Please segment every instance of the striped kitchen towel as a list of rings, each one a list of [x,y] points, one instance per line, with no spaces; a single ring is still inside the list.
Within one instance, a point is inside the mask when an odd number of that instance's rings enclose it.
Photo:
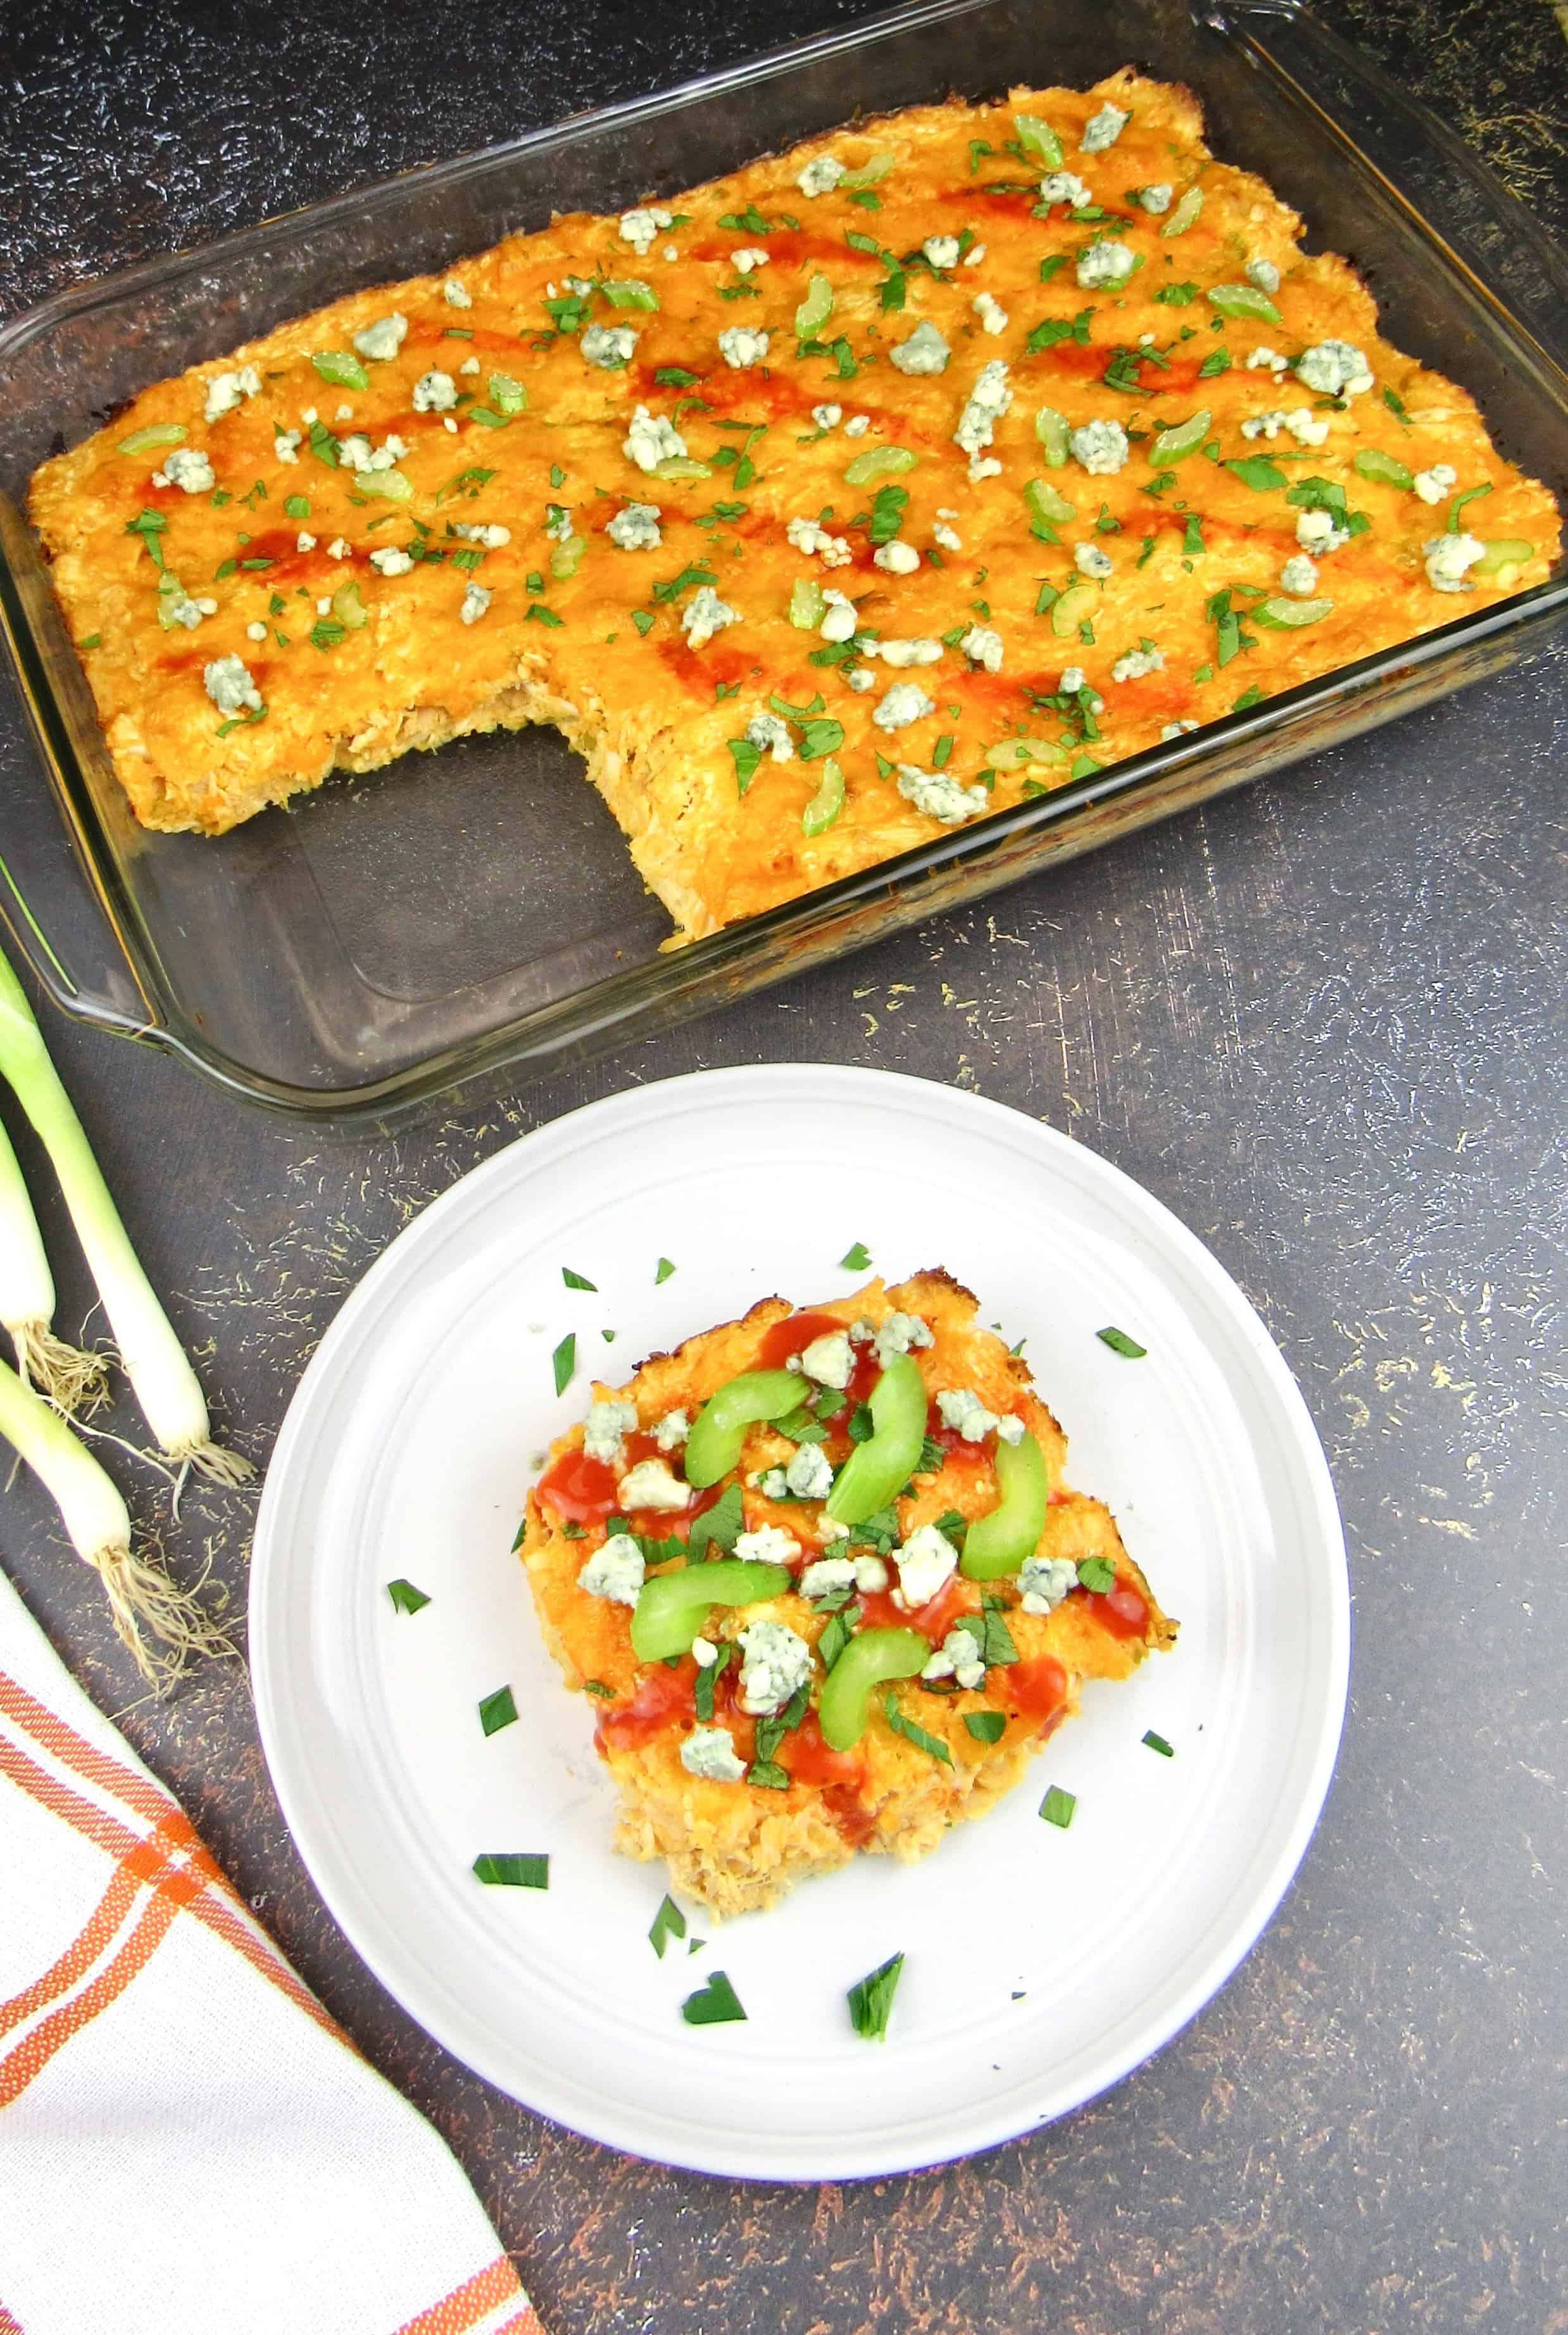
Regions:
[[[0,2335],[539,2335],[536,2316],[464,2175],[434,2130],[360,2058],[246,1910],[178,1806],[75,1684],[0,1574]]]

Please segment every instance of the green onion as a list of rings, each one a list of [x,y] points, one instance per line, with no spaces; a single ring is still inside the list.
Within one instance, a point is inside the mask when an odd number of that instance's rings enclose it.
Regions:
[[[794,325],[799,338],[808,340],[816,337],[820,327],[829,319],[834,305],[834,294],[830,281],[824,274],[817,273],[811,277],[806,298],[795,308]]]
[[[667,1942],[672,1938],[678,1940],[685,1938],[687,1926],[685,1918],[671,1896],[666,1894],[659,1907],[649,1933],[649,1941],[658,1957],[663,1960]]]
[[[313,353],[311,362],[322,378],[335,384],[359,391],[369,389],[369,380],[363,365],[353,353],[339,349]]]
[[[0,1431],[44,1482],[58,1507],[68,1536],[80,1555],[98,1573],[107,1594],[116,1631],[150,1683],[161,1687],[176,1675],[189,1655],[229,1652],[228,1642],[208,1623],[190,1594],[179,1589],[165,1573],[132,1550],[129,1516],[122,1498],[103,1469],[52,1407],[0,1361]],[[161,1651],[148,1648],[143,1628],[160,1642]]]
[[[1059,540],[1051,530],[1053,524],[1065,524],[1077,516],[1077,508],[1047,481],[1029,480],[1023,490],[1025,502],[1031,516],[1031,533],[1050,543]]]
[[[658,1261],[655,1275],[655,1285],[661,1284],[673,1275],[677,1269],[673,1263],[666,1257],[661,1256]]]
[[[185,425],[171,421],[150,425],[134,432],[119,445],[118,451],[124,456],[137,456],[160,447],[182,442],[187,434]]]
[[[573,1377],[576,1366],[576,1332],[566,1335],[554,1351],[552,1358],[556,1394],[561,1394]]]
[[[188,1463],[215,1481],[231,1485],[246,1481],[255,1473],[247,1459],[213,1444],[207,1408],[198,1381],[132,1248],[75,1111],[51,1061],[41,1032],[10,964],[0,956],[0,1072],[10,1081],[27,1117],[46,1147],[140,1406],[164,1455],[181,1468]]]
[[[856,1241],[838,1262],[842,1269],[857,1273],[866,1270],[872,1263],[870,1253],[863,1242]]]
[[[857,2035],[866,2039],[885,2040],[893,2003],[905,1958],[901,1951],[849,1989],[847,1997],[852,2026]]]
[[[818,790],[805,807],[801,819],[802,832],[808,837],[821,834],[832,826],[842,811],[846,792],[844,776],[837,761],[830,758],[824,761],[821,779]]]
[[[92,1412],[105,1397],[107,1370],[101,1355],[76,1348],[60,1338],[52,1327],[56,1298],[54,1284],[22,1172],[4,1127],[0,1125],[0,1319],[12,1339],[21,1376],[63,1413]]]
[[[1020,144],[1027,155],[1038,160],[1046,170],[1054,171],[1062,169],[1063,150],[1060,136],[1041,119],[1027,114],[1015,114],[1013,118]]]
[[[1069,451],[1069,425],[1065,418],[1058,410],[1043,405],[1037,412],[1034,425],[1036,437],[1042,448],[1047,464],[1053,469],[1065,466]]]
[[[1275,324],[1282,322],[1279,311],[1268,296],[1253,286],[1245,285],[1219,285],[1207,289],[1205,296],[1223,315],[1252,317]]]
[[[1484,482],[1455,497],[1450,503],[1445,532],[1457,533],[1460,531],[1460,513],[1466,504],[1477,498],[1488,495],[1494,490],[1490,482]]]
[[[1180,461],[1201,445],[1209,428],[1212,417],[1209,409],[1198,411],[1187,422],[1171,427],[1158,433],[1148,447],[1148,460],[1156,467]]]
[[[563,1284],[569,1289],[596,1293],[596,1285],[592,1281],[570,1269],[562,1267]]]
[[[1144,1744],[1161,1756],[1167,1758],[1174,1758],[1174,1747],[1162,1736],[1151,1729],[1146,1732],[1141,1739]]]
[[[685,2022],[692,2026],[744,2021],[747,2016],[726,1974],[719,1970],[711,1972],[705,1985],[685,2000],[682,2006],[682,2016]]]
[[[1070,1828],[1076,1808],[1076,1796],[1054,1785],[1047,1790],[1039,1809],[1040,1817],[1063,1830]]]
[[[1128,1359],[1142,1359],[1148,1351],[1118,1328],[1112,1326],[1100,1329],[1097,1333],[1099,1340],[1118,1354]]]
[[[895,444],[872,449],[852,460],[845,472],[846,482],[854,486],[863,485],[880,476],[907,472],[916,467],[918,457],[907,449]]]
[[[1203,210],[1204,198],[1201,189],[1195,185],[1185,192],[1160,230],[1162,237],[1168,238],[1180,235],[1194,225]]]
[[[1287,478],[1272,460],[1263,456],[1253,456],[1238,460],[1228,460],[1223,464],[1254,491],[1275,491],[1287,487]]]
[[[1380,481],[1403,489],[1412,489],[1414,483],[1413,474],[1406,464],[1378,449],[1360,449],[1353,456],[1353,468],[1362,477]]]
[[[512,1688],[508,1684],[481,1700],[478,1707],[480,1724],[487,1738],[517,1721],[518,1716]]]
[[[483,1884],[544,1890],[548,1888],[549,1855],[527,1853],[486,1853],[475,1857],[472,1869],[477,1878]]]
[[[421,1610],[431,1602],[430,1597],[405,1578],[399,1577],[387,1584],[387,1591],[394,1610],[399,1613],[411,1615]]]

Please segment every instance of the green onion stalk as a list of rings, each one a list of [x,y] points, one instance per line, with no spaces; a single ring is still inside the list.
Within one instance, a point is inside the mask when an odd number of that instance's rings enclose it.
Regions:
[[[50,1156],[113,1332],[123,1365],[162,1455],[176,1468],[192,1467],[215,1482],[237,1486],[255,1473],[247,1458],[213,1443],[207,1405],[196,1375],[137,1257],[71,1100],[59,1078],[24,992],[4,954],[0,953],[0,1067]]]
[[[132,1547],[131,1522],[121,1496],[101,1465],[52,1407],[5,1363],[0,1361],[0,1431],[40,1478],[54,1498],[73,1546],[102,1579],[117,1632],[149,1683],[162,1690],[192,1655],[227,1652],[230,1643],[202,1612],[192,1595]]]
[[[106,1397],[106,1369],[102,1355],[77,1348],[58,1336],[52,1326],[56,1300],[54,1284],[20,1166],[4,1127],[0,1125],[0,1319],[12,1340],[21,1377],[63,1413],[90,1416]]]

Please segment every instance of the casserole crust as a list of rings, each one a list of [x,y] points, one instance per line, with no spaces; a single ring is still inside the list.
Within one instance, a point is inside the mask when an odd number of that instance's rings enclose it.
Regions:
[[[1020,1359],[974,1321],[976,1299],[940,1269],[798,1313],[778,1297],[644,1363],[623,1389],[595,1388],[599,1403],[624,1403],[619,1455],[609,1464],[586,1455],[583,1425],[558,1439],[528,1499],[519,1546],[544,1637],[569,1687],[594,1698],[596,1745],[619,1789],[616,1846],[634,1858],[666,1861],[674,1885],[721,1915],[769,1905],[799,1880],[844,1865],[859,1851],[915,1861],[935,1848],[952,1824],[984,1814],[1015,1784],[1089,1681],[1123,1679],[1176,1636],[1104,1506],[1062,1482],[1066,1439]],[[788,1535],[790,1589],[751,1603],[711,1611],[693,1650],[673,1661],[639,1661],[631,1641],[634,1605],[593,1587],[608,1539],[627,1526],[647,1552],[645,1580],[682,1565],[662,1538],[687,1539],[704,1509],[721,1515],[725,1495],[741,1507],[745,1536]],[[850,1421],[880,1373],[875,1334],[898,1316],[928,1395],[931,1433],[912,1480],[887,1516],[837,1537],[820,1498],[787,1495],[775,1473],[814,1447],[838,1478],[857,1446]],[[821,1442],[797,1442],[801,1421],[752,1426],[733,1465],[682,1509],[615,1514],[634,1469],[650,1462],[682,1481],[682,1443],[658,1427],[677,1413],[688,1426],[720,1387],[789,1352],[805,1356],[800,1391],[825,1418]],[[909,1550],[921,1528],[937,1524],[952,1546],[998,1504],[998,1452],[1016,1420],[1039,1448],[1050,1477],[1050,1503],[1032,1553],[1064,1566],[1049,1596],[1026,1594],[1032,1573],[973,1579],[953,1568],[924,1604]],[[860,1739],[839,1751],[823,1739],[828,1662],[850,1659],[830,1628],[853,1650],[860,1633],[904,1629],[960,1658],[934,1679],[908,1675],[872,1694]],[[747,1701],[743,1634],[777,1623],[812,1650],[808,1673],[775,1742]],[[811,1378],[815,1339],[850,1331],[854,1373],[842,1395]],[[717,1727],[744,1777],[695,1773],[682,1747]],[[939,1394],[971,1392],[990,1416],[990,1428],[967,1438],[944,1424]],[[859,1562],[861,1580],[828,1596],[808,1569],[828,1556]],[[983,1678],[963,1667],[966,1649],[984,1646]],[[699,1654],[714,1674],[704,1700]],[[595,1408],[588,1436],[606,1424]]]
[[[121,783],[144,825],[218,835],[271,803],[463,732],[550,722],[576,746],[682,940],[701,935],[1401,640],[1548,576],[1561,540],[1552,496],[1499,456],[1469,396],[1379,339],[1373,301],[1342,259],[1300,250],[1302,222],[1257,179],[1210,157],[1191,93],[1122,73],[1087,92],[1014,91],[1003,103],[923,107],[830,136],[624,218],[568,215],[438,276],[357,294],[141,394],[111,426],[38,471],[29,502]]]

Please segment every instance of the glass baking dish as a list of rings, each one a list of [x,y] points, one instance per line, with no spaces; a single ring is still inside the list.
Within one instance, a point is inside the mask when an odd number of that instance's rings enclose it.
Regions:
[[[1448,131],[1291,0],[1225,0],[1189,10],[1157,0],[926,0],[647,100],[621,105],[260,225],[199,249],[70,291],[0,332],[0,615],[42,758],[7,752],[0,770],[0,909],[42,981],[66,1012],[166,1047],[237,1095],[289,1114],[385,1126],[441,1099],[541,1074],[748,992],[1129,831],[1418,706],[1535,651],[1568,616],[1568,573],[1442,628],[674,953],[659,953],[669,924],[634,872],[619,832],[559,735],[545,729],[460,741],[268,812],[219,840],[147,833],[133,823],[103,751],[89,693],[19,509],[33,469],[138,390],[349,289],[435,268],[561,210],[658,198],[852,117],[946,96],[995,97],[1015,82],[1085,84],[1128,61],[1199,92],[1215,151],[1262,174],[1308,221],[1308,244],[1351,257],[1379,300],[1387,336],[1473,392],[1502,450],[1563,496],[1568,490],[1568,270],[1547,237]]]

